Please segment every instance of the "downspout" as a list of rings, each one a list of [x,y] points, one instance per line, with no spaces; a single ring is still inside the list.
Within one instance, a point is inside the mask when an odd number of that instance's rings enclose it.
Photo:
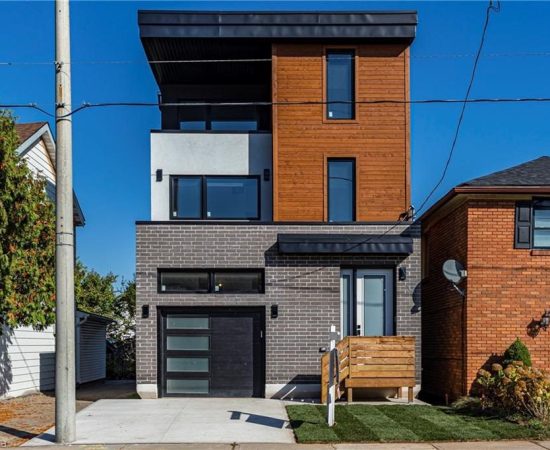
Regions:
[[[467,305],[468,281],[466,278],[465,294],[462,300],[462,359],[462,367],[463,387],[463,391],[461,395],[468,396],[467,373],[467,360],[468,362],[467,353]]]

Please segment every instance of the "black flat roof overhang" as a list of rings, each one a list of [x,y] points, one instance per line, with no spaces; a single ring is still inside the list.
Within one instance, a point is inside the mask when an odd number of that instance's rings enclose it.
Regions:
[[[408,255],[413,253],[413,241],[410,236],[394,235],[339,234],[278,234],[278,250],[280,253],[293,254],[391,254]]]
[[[414,39],[417,25],[417,11],[371,11],[339,12],[335,11],[319,12],[209,12],[187,11],[150,11],[142,10],[137,12],[141,39],[156,38],[225,39],[266,39],[270,40],[299,39]]]

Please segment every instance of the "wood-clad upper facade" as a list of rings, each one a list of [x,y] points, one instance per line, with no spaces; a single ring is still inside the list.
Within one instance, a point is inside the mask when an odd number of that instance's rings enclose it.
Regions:
[[[405,216],[410,205],[409,47],[415,36],[417,16],[411,11],[376,12],[213,12],[142,11],[139,15],[141,39],[160,90],[162,121],[162,131],[186,133],[187,142],[196,146],[196,153],[183,172],[171,176],[232,174],[261,176],[262,187],[254,194],[259,198],[269,193],[270,201],[261,200],[263,210],[269,202],[269,214],[244,214],[234,218],[282,222],[381,222],[396,221]],[[258,151],[250,145],[244,153],[232,148],[225,152],[226,159],[214,158],[190,137],[194,133],[272,134],[272,149],[269,162],[259,162]],[[170,215],[170,219],[208,219],[216,216],[206,204],[202,213]],[[236,167],[234,161],[240,158],[247,168]],[[232,139],[219,136],[219,147]],[[168,192],[164,186],[153,184],[156,189]],[[332,108],[341,111],[333,116]]]
[[[328,221],[327,176],[327,161],[331,158],[345,158],[355,160],[355,220],[360,221],[396,221],[410,205],[410,169],[409,106],[405,103],[368,103],[381,100],[404,101],[409,100],[409,52],[407,43],[396,43],[331,44],[331,42],[307,43],[290,42],[273,44],[272,53],[274,195],[274,221]],[[355,118],[351,120],[329,120],[326,114],[326,53],[334,48],[354,50],[355,54]]]

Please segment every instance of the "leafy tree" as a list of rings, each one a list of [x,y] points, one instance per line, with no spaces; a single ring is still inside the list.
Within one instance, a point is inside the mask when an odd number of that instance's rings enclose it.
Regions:
[[[77,304],[77,308],[84,311],[112,317],[114,305],[116,297],[115,284],[117,280],[117,276],[111,273],[103,275],[92,269],[88,269],[81,261],[77,261],[75,265],[75,300]]]
[[[87,268],[81,261],[77,261],[75,268],[75,297],[78,309],[83,311],[107,316],[115,321],[108,328],[109,337],[117,341],[133,336],[135,328],[135,281],[122,281],[117,290],[118,277],[112,273],[102,275],[92,269]]]
[[[23,160],[15,153],[20,141],[15,129],[13,116],[8,112],[0,111],[0,323],[13,328],[20,326],[31,326],[37,329],[42,329],[53,323],[55,318],[55,223],[54,206],[47,196],[45,189],[45,180],[33,176]]]

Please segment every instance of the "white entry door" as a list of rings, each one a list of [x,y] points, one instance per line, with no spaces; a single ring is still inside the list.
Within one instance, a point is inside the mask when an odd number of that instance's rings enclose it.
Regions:
[[[394,335],[394,271],[390,269],[344,269],[341,274],[341,329],[344,335],[375,336]]]

